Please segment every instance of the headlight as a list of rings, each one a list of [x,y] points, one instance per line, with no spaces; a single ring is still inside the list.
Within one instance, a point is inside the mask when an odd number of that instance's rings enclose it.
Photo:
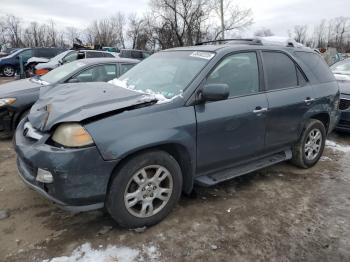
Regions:
[[[71,147],[81,147],[91,145],[94,143],[90,134],[86,131],[84,127],[77,123],[65,123],[67,124],[62,124],[57,127],[52,137],[52,140],[57,143],[64,146]]]
[[[0,107],[7,105],[11,105],[15,103],[16,102],[16,98],[1,98],[0,101]]]

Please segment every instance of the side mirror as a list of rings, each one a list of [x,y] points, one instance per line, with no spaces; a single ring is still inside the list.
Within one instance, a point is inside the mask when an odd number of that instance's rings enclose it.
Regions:
[[[227,84],[206,84],[202,89],[200,93],[200,100],[204,102],[205,101],[215,101],[224,100],[228,98],[229,94],[229,88]]]
[[[79,79],[75,78],[72,78],[68,80],[67,83],[79,83],[80,82]]]

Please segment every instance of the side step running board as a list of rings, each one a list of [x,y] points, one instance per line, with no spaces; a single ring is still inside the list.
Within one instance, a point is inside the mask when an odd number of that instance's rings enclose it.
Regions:
[[[207,187],[215,185],[222,182],[242,175],[247,174],[266,167],[288,160],[292,158],[292,154],[291,150],[286,150],[286,151],[278,153],[256,160],[228,169],[207,175],[203,175],[195,178],[195,183],[199,185]]]

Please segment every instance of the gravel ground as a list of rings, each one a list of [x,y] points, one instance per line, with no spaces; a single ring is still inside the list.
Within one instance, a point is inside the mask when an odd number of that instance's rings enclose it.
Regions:
[[[10,141],[0,141],[0,261],[36,261],[51,260],[55,262],[78,261],[146,261],[350,261],[350,135],[340,134],[332,134],[321,161],[310,170],[299,169],[287,163],[280,164],[230,181],[211,188],[196,187],[192,197],[183,196],[178,206],[164,221],[153,227],[137,232],[119,228],[108,215],[100,211],[76,214],[64,212],[25,186],[17,175],[14,150]]]

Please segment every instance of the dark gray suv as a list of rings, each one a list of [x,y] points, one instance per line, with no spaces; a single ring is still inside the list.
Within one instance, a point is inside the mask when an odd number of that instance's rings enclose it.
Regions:
[[[287,160],[302,168],[308,168],[316,164],[322,154],[327,134],[334,128],[339,117],[339,87],[333,75],[321,57],[310,49],[299,47],[287,47],[263,45],[253,41],[241,44],[206,45],[166,50],[151,56],[111,83],[85,83],[62,85],[43,95],[33,107],[27,119],[22,120],[16,132],[15,143],[19,173],[26,184],[57,204],[68,210],[82,211],[105,207],[120,225],[130,228],[153,225],[163,219],[176,204],[182,192],[190,194],[194,185],[211,186],[235,177]]]

